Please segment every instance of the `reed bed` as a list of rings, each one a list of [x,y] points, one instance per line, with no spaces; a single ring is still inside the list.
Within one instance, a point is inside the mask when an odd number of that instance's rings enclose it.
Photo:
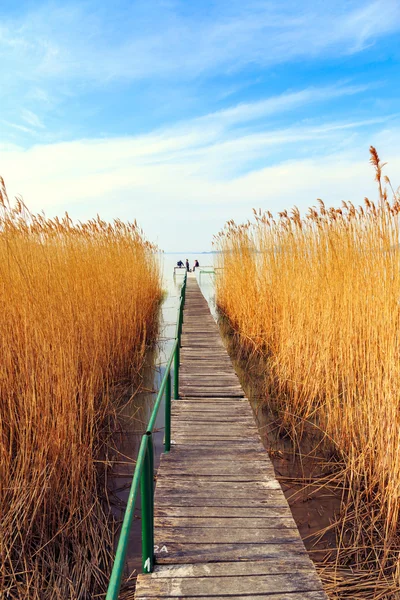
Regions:
[[[146,348],[156,333],[161,284],[156,248],[147,242],[137,224],[106,223],[99,218],[74,225],[69,217],[48,219],[41,215],[32,215],[19,200],[11,207],[1,180],[0,197],[0,562],[0,597],[7,599],[79,599],[100,597],[106,587],[113,547],[113,528],[106,496],[107,441],[116,413],[112,390],[138,376]]]
[[[266,399],[278,413],[282,429],[298,441],[306,429],[312,428],[321,452],[333,459],[342,476],[342,508],[336,525],[337,547],[324,574],[328,593],[333,598],[398,598],[400,590],[399,530],[400,482],[400,276],[399,231],[400,197],[382,172],[383,166],[375,149],[371,147],[371,161],[375,171],[379,196],[375,203],[367,199],[357,209],[351,202],[343,202],[341,208],[326,208],[322,200],[302,218],[297,208],[279,213],[277,220],[270,212],[255,211],[255,220],[240,226],[231,221],[215,239],[215,248],[220,251],[218,265],[224,268],[217,279],[217,301],[246,352],[256,352],[263,357],[266,367]]]

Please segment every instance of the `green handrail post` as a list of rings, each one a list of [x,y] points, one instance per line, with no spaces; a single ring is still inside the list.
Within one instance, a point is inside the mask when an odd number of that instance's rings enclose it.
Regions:
[[[148,436],[144,435],[142,438],[138,453],[136,465],[131,486],[119,540],[114,561],[114,563],[106,596],[106,600],[117,600],[119,593],[124,568],[127,549],[127,545],[129,534],[133,520],[134,510],[139,484],[144,464],[147,451]]]
[[[154,465],[154,448],[152,430],[147,432],[149,438],[148,443],[148,448],[150,468],[151,488],[151,501],[150,505],[151,509],[152,541],[153,555],[152,553],[153,559],[153,568],[154,566],[154,503],[155,483],[154,472],[155,474]]]
[[[153,435],[147,431],[145,435],[148,439],[145,457],[141,478],[141,500],[142,522],[142,573],[149,573],[153,571],[154,567],[154,541],[153,518],[153,506],[154,498],[153,489],[154,479],[152,469],[152,462],[151,451],[152,445],[148,443]]]
[[[180,350],[183,321],[183,309],[185,300],[187,277],[187,272],[181,287],[179,307],[175,336],[175,340],[148,424],[146,433],[142,437],[121,530],[112,571],[106,596],[106,600],[118,600],[125,563],[130,531],[132,524],[136,500],[140,482],[142,517],[142,569],[145,574],[153,571],[155,559],[154,554],[154,452],[152,436],[160,406],[165,393],[165,428],[164,451],[169,452],[171,444],[171,370],[173,364],[174,372],[174,398],[179,399],[179,378]]]
[[[171,445],[171,374],[172,373],[168,372],[166,385],[165,392],[165,427],[164,448],[164,452],[169,452]]]
[[[174,358],[174,398],[175,400],[179,399],[179,370],[180,354],[180,350],[179,346],[180,340],[178,340],[178,343],[175,351]]]
[[[177,343],[175,352],[174,357],[174,399],[179,399],[179,375],[180,355],[181,337],[183,322],[183,310],[185,299],[186,275],[181,289],[181,294],[179,304],[179,309],[177,322],[176,329],[176,339]]]

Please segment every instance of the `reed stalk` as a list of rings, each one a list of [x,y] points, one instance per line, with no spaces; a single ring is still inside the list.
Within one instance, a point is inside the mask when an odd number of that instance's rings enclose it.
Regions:
[[[1,180],[0,198],[0,597],[7,599],[72,599],[94,598],[106,589],[114,538],[104,488],[107,465],[105,444],[117,410],[109,395],[114,385],[134,380],[140,370],[147,346],[157,332],[157,317],[161,291],[156,248],[146,241],[136,223],[107,223],[98,218],[74,225],[69,217],[49,219],[41,215],[32,215],[19,199],[12,207]]]
[[[367,569],[382,593],[382,581],[386,592],[381,597],[393,598],[399,593],[400,423],[400,266],[399,231],[400,197],[382,173],[383,166],[375,149],[371,147],[371,161],[375,170],[379,196],[375,203],[367,199],[358,207],[344,201],[341,208],[327,208],[321,200],[302,217],[297,208],[279,213],[276,220],[270,212],[254,211],[254,221],[239,226],[231,220],[215,239],[215,247],[219,252],[219,266],[224,267],[217,279],[217,301],[220,309],[228,318],[243,348],[259,353],[266,363],[266,399],[278,412],[282,427],[298,439],[306,424],[314,424],[316,437],[322,434],[324,451],[334,454],[342,467],[344,495],[337,535],[336,571],[343,588],[343,565],[355,571]],[[351,591],[341,596],[331,576],[329,586],[330,597],[351,597]],[[360,589],[353,597],[364,597]]]

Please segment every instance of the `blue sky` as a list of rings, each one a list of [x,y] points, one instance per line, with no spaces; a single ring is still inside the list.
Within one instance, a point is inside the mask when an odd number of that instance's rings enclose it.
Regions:
[[[399,185],[400,83],[400,0],[313,2],[247,0],[190,1],[40,2],[3,0],[0,6],[0,73],[1,77],[0,148],[0,174],[4,177],[10,196],[21,194],[32,211],[44,210],[50,216],[68,211],[74,219],[87,219],[99,212],[103,218],[137,219],[150,239],[167,251],[209,251],[212,237],[229,218],[241,221],[249,219],[253,207],[276,211],[296,205],[303,211],[319,197],[336,206],[344,199],[359,203],[365,195],[375,196],[373,175],[368,163],[368,146],[374,143],[388,164],[387,173]]]

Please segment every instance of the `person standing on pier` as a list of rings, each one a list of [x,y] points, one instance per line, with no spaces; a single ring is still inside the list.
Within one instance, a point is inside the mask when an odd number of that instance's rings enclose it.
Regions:
[[[190,272],[190,268],[189,261],[190,260],[186,259],[186,266],[187,272]]]

